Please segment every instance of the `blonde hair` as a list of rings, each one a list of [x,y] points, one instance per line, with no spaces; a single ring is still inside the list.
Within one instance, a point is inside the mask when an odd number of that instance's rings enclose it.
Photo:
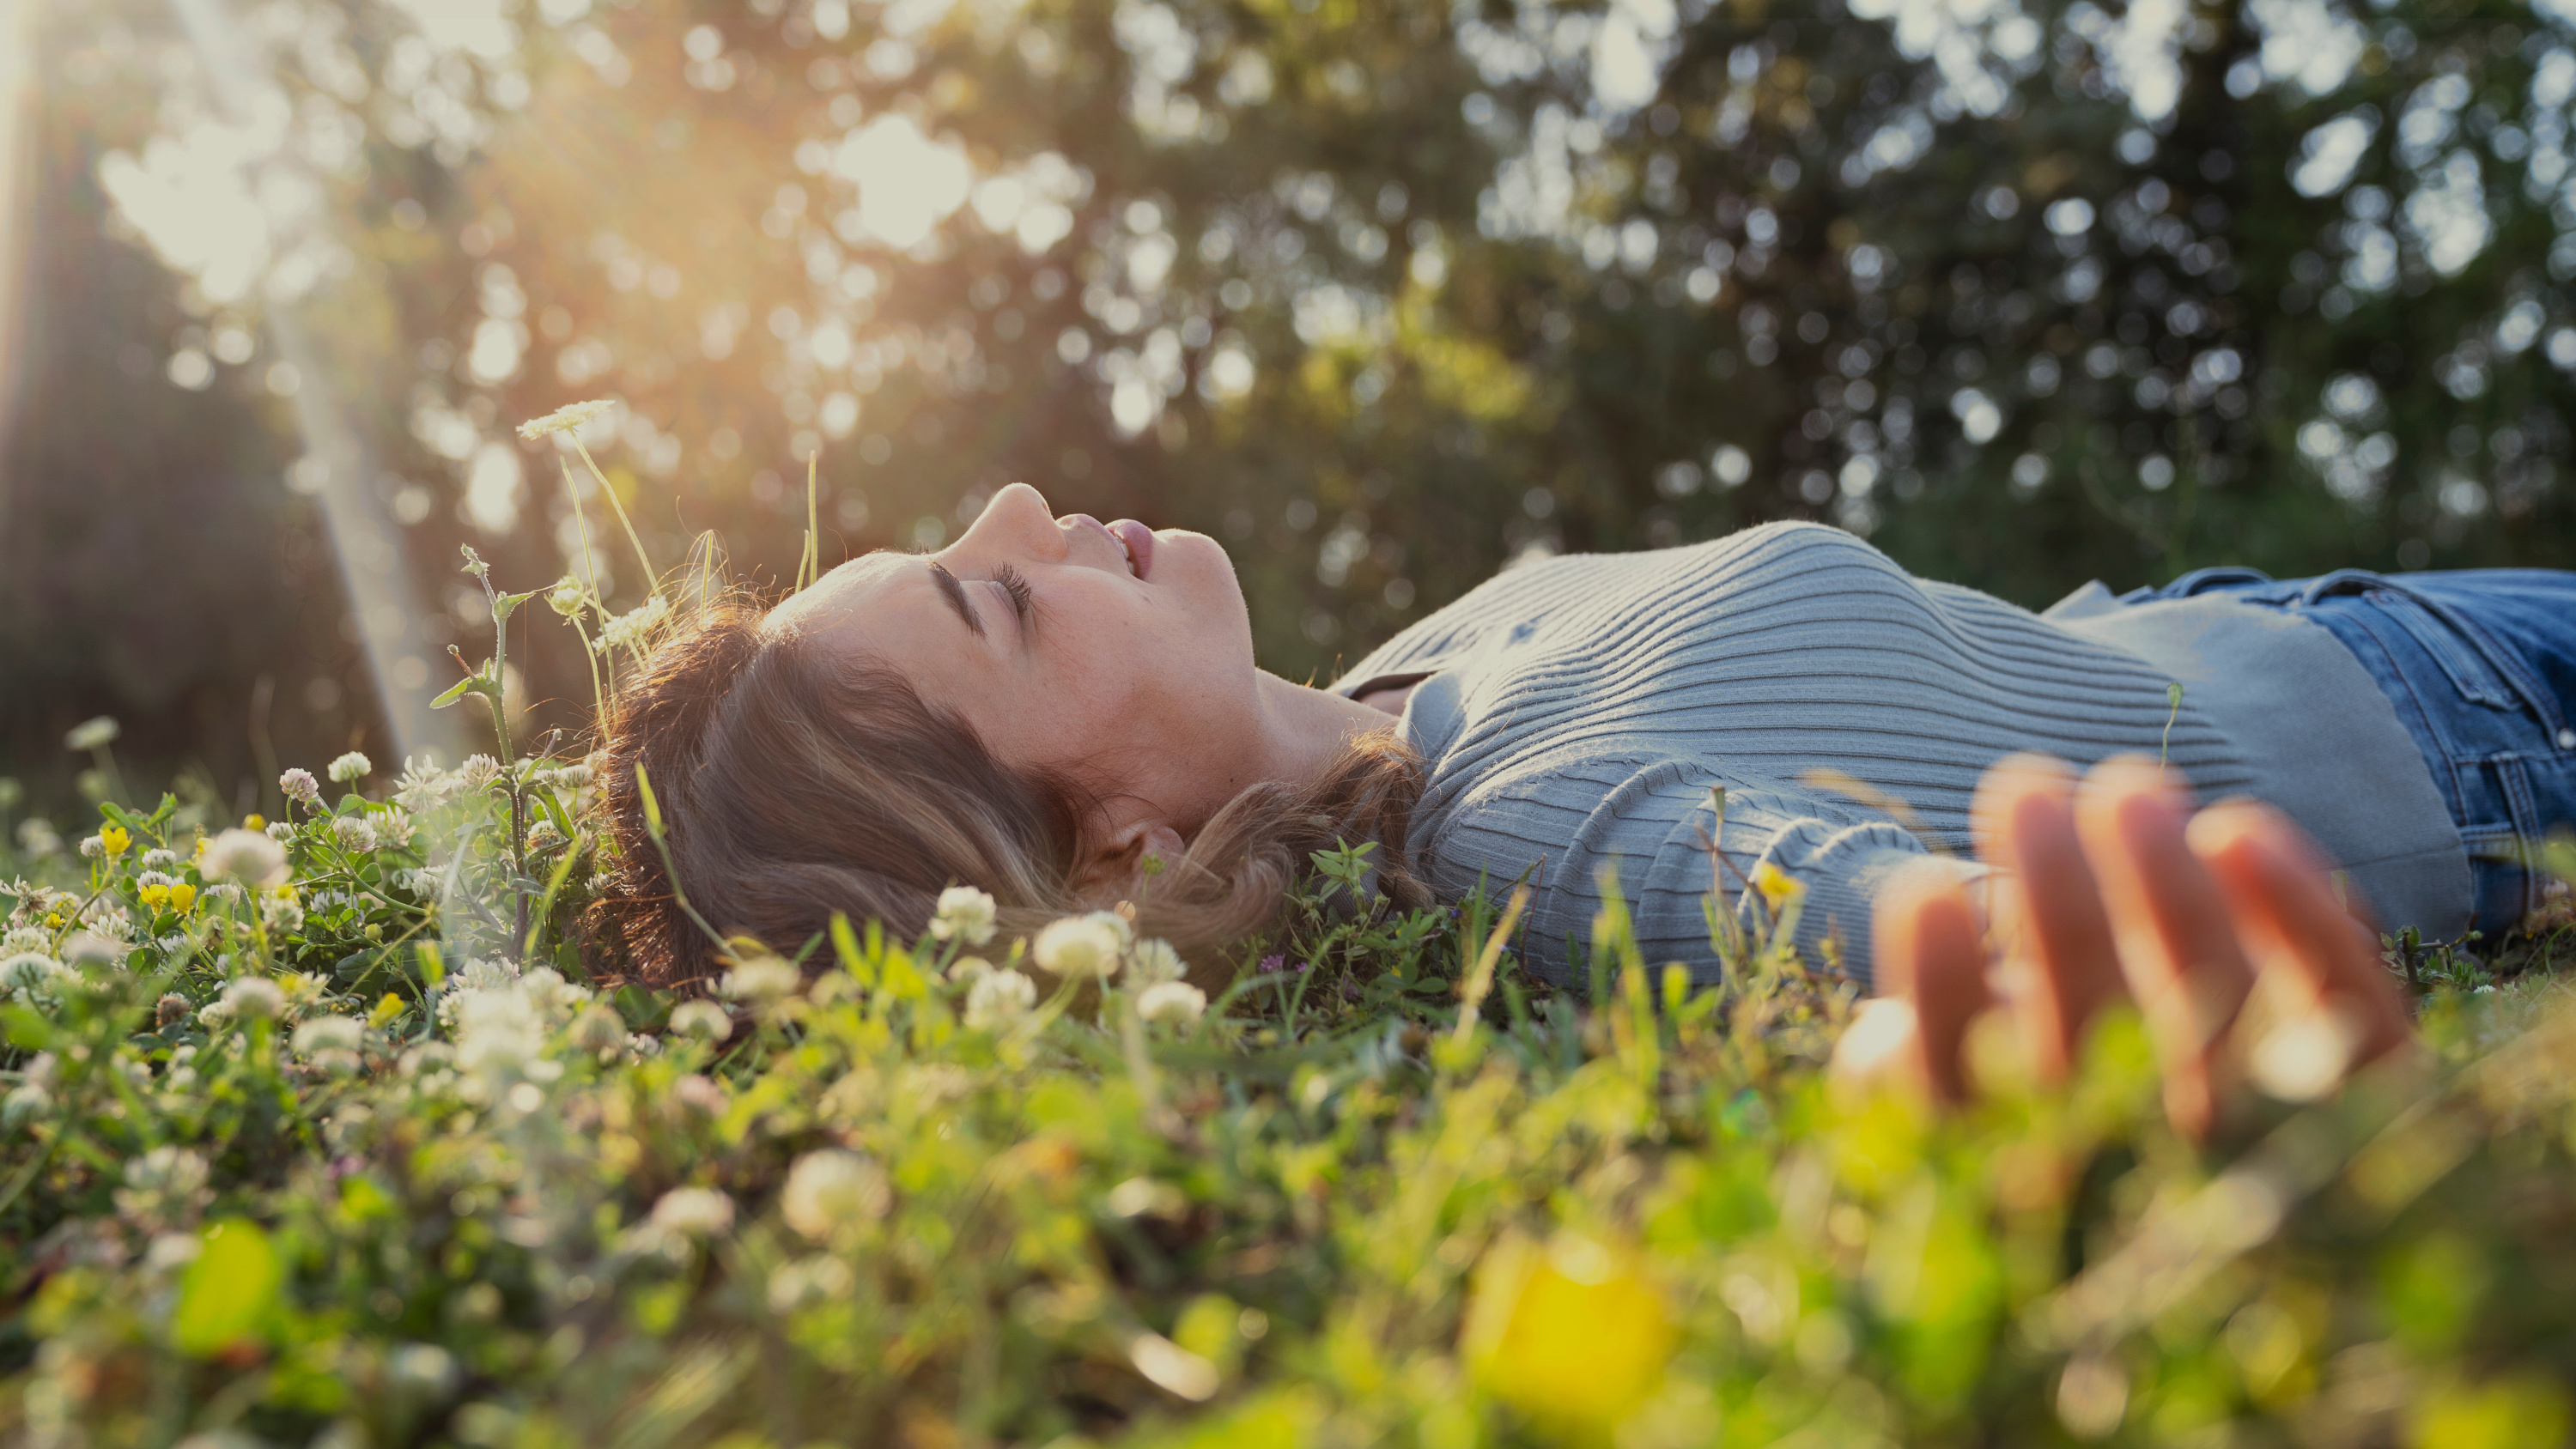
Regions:
[[[739,590],[712,598],[683,617],[622,684],[604,722],[596,766],[615,860],[589,918],[599,974],[670,988],[707,980],[722,969],[715,946],[681,909],[646,824],[639,768],[659,801],[670,863],[689,902],[716,930],[796,952],[840,914],[908,939],[924,930],[944,886],[970,884],[995,896],[1004,933],[1024,936],[1055,917],[1108,904],[1079,896],[1072,884],[1101,801],[1092,781],[1011,767],[993,757],[963,720],[930,707],[899,673],[841,658],[791,632],[763,629],[766,607]],[[1389,727],[1354,739],[1316,780],[1259,783],[1235,795],[1197,834],[1182,857],[1144,879],[1134,901],[1139,933],[1171,940],[1205,977],[1222,978],[1224,949],[1271,926],[1312,851],[1376,840],[1379,888],[1401,906],[1425,904],[1429,896],[1405,867],[1405,827],[1422,785],[1419,761]]]

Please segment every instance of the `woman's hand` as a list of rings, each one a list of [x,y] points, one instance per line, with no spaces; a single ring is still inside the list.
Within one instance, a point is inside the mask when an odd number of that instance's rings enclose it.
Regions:
[[[2007,1012],[2041,1081],[2065,1078],[2097,1011],[2125,994],[2139,1003],[2161,1062],[2168,1116],[2189,1135],[2207,1137],[2247,1071],[2276,1095],[2314,1098],[2334,1090],[2352,1068],[2406,1048],[2412,1040],[2405,1010],[2366,930],[2339,905],[2317,849],[2279,812],[2252,802],[2225,802],[2194,814],[2176,777],[2141,757],[2107,760],[2080,783],[2061,761],[2016,755],[1987,772],[1974,803],[1974,828],[1989,876],[1985,919],[1955,877],[1933,868],[1901,880],[1882,896],[1874,917],[1876,998],[1866,1003],[1836,1051],[1834,1072],[1845,1079],[1893,1081],[1954,1103],[1974,1092],[1966,1048],[1972,1023],[1995,1007]]]

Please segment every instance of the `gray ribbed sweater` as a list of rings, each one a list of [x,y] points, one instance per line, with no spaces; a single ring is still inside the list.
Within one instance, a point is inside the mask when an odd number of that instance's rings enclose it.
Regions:
[[[1705,977],[1717,968],[1701,903],[1711,886],[1712,786],[1727,790],[1722,838],[1729,900],[1761,864],[1772,864],[1806,886],[1801,952],[1866,979],[1870,902],[1891,873],[1935,853],[1970,872],[1969,806],[1979,775],[2004,754],[2035,749],[2086,765],[2123,750],[2156,755],[2167,731],[2170,681],[2190,673],[2197,657],[2162,658],[2156,637],[2098,638],[1971,590],[1916,579],[1855,536],[1816,524],[1775,524],[1691,547],[1640,554],[1566,556],[1505,573],[1406,630],[1364,659],[1334,687],[1350,694],[1383,680],[1427,673],[1405,708],[1400,731],[1430,765],[1412,836],[1415,866],[1445,898],[1462,897],[1482,877],[1506,885],[1527,870],[1536,888],[1524,953],[1535,971],[1562,979],[1601,902],[1600,879],[1613,864],[1650,960],[1681,959]],[[2261,633],[2255,672],[2273,674],[2294,655],[2326,713],[2349,723],[2374,778],[2413,769],[2352,820],[2301,819],[2314,832],[2362,841],[2397,817],[2414,830],[2400,854],[2441,864],[2446,819],[2425,767],[2377,689],[2324,630],[2242,608]],[[2319,796],[2315,771],[2286,791],[2264,774],[2298,775],[2305,753],[2274,737],[2248,746],[2236,736],[2281,731],[2269,707],[2229,709],[2227,681],[2197,677],[2171,725],[2169,758],[2202,795]],[[1860,781],[1860,792],[1819,779],[1822,770]]]

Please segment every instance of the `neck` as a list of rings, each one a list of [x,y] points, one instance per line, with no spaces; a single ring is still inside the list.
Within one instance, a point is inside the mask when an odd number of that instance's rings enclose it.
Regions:
[[[1266,671],[1259,674],[1263,719],[1263,759],[1260,777],[1304,785],[1320,778],[1351,740],[1367,732],[1394,723],[1395,715],[1329,691],[1291,683]]]

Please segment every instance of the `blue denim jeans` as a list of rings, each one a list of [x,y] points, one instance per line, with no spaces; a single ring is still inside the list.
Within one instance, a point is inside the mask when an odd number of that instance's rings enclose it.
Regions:
[[[2134,590],[2123,602],[2214,593],[2298,613],[2334,633],[2388,695],[2401,722],[2422,750],[2467,848],[2472,874],[2475,928],[2494,934],[2510,928],[2539,905],[2546,878],[2530,847],[2553,831],[2576,827],[2576,627],[2576,573],[2525,568],[2386,575],[2349,569],[2310,579],[2275,581],[2251,569],[2222,567],[2194,571],[2161,588]]]

